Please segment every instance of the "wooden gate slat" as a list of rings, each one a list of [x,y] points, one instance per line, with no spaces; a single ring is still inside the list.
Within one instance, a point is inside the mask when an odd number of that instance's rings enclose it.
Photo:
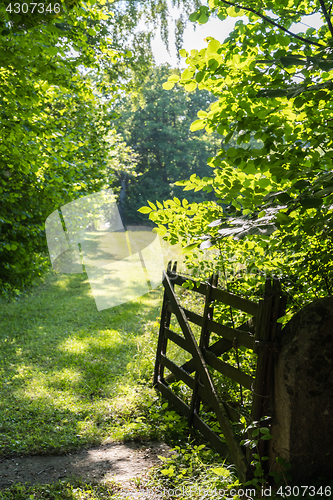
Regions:
[[[208,327],[210,331],[218,334],[228,339],[232,342],[236,338],[238,344],[253,350],[255,349],[255,338],[248,332],[239,328],[232,328],[212,320],[208,320]],[[198,326],[202,326],[203,318],[199,315],[180,306],[184,313],[187,319]],[[176,314],[171,305],[168,305],[168,311]]]
[[[180,347],[191,354],[192,354],[191,347],[185,338],[174,332],[168,328],[165,328],[164,331],[167,338],[178,345]]]
[[[176,376],[177,380],[182,380],[186,385],[192,389],[193,389],[194,385],[194,378],[187,372],[182,368],[177,365],[171,360],[165,356],[161,354],[161,363],[172,372]]]
[[[205,303],[204,311],[202,321],[200,338],[199,343],[199,349],[201,353],[209,344],[210,332],[207,326],[209,319],[212,319],[213,315],[213,303],[211,299],[211,290],[213,285],[216,286],[218,278],[217,275],[212,275],[212,276],[209,282],[206,286]],[[196,370],[194,387],[192,393],[191,408],[190,423],[192,422],[194,413],[199,414],[200,408],[200,401],[201,397],[198,393],[198,389],[200,384],[200,377],[199,370]]]
[[[229,305],[234,308],[239,309],[253,316],[257,316],[258,312],[258,304],[250,300],[212,286],[212,300],[216,300],[225,304]],[[187,281],[191,281],[194,285],[193,291],[205,295],[206,291],[205,284],[201,283],[197,285],[195,281],[178,275],[174,273],[169,273],[173,283],[181,286],[181,285]]]
[[[234,380],[249,390],[253,390],[255,381],[255,379],[238,369],[219,359],[212,353],[207,350],[203,349],[203,355],[205,360],[207,364],[218,371],[222,374]]]
[[[258,316],[258,304],[252,301],[223,290],[216,288],[212,287],[212,299],[221,302],[237,309],[239,309],[253,316]]]
[[[167,368],[175,375],[175,379],[181,380],[192,390],[194,386],[194,378],[189,375],[185,370],[178,366],[171,360],[162,354],[161,359],[161,363]],[[229,419],[234,422],[239,422],[241,416],[239,412],[233,408],[223,401],[223,405],[227,413]],[[198,392],[201,398],[210,404],[210,399],[209,395],[202,384],[199,384]]]
[[[158,380],[164,380],[164,368],[160,362],[160,358],[161,354],[165,354],[167,346],[167,339],[164,334],[164,328],[169,327],[171,319],[171,313],[168,309],[168,302],[166,294],[164,294],[162,308],[160,326],[159,333],[156,359],[154,373],[154,386]],[[171,265],[173,263],[169,260],[168,267],[168,272],[171,272]],[[175,272],[177,264],[175,261],[173,268]]]
[[[208,351],[212,352],[217,355],[221,355],[229,350],[233,347],[233,343],[226,339],[222,338],[210,346],[209,345]],[[193,358],[192,359],[188,361],[182,365],[182,368],[189,373],[191,373],[195,371],[195,362]],[[169,383],[173,383],[174,379],[171,375],[168,375],[165,380]]]
[[[255,346],[255,338],[245,331],[229,327],[211,320],[208,320],[208,326],[210,331],[218,334],[226,338],[232,342],[233,342],[236,337],[237,344],[248,348],[254,350]]]
[[[203,318],[200,315],[181,306],[188,320],[197,325],[201,327]],[[171,312],[173,312],[171,304],[168,304],[168,310]]]
[[[193,424],[209,442],[213,445],[218,453],[222,456],[230,459],[230,451],[226,443],[222,441],[216,433],[212,431],[209,427],[198,415],[194,414],[193,419]],[[171,391],[167,386],[160,382],[157,382],[156,387],[162,394],[165,397],[171,402],[176,409],[177,409],[188,419],[190,415],[190,407]]]

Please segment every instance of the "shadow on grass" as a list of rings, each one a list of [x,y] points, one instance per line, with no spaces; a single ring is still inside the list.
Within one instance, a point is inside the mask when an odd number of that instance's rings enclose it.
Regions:
[[[139,420],[133,428],[133,421],[140,413],[148,399],[152,397],[152,391],[138,379],[138,372],[145,383],[151,378],[154,360],[139,352],[139,345],[145,332],[145,326],[160,314],[161,290],[155,291],[134,301],[107,310],[97,311],[86,275],[50,275],[47,280],[30,295],[14,303],[1,304],[0,317],[1,323],[0,342],[1,346],[0,375],[1,386],[0,447],[2,454],[21,453],[58,453],[89,444],[97,444],[110,437],[121,440],[125,435],[151,437],[151,430]],[[158,329],[157,323],[156,337],[150,341],[156,345]]]

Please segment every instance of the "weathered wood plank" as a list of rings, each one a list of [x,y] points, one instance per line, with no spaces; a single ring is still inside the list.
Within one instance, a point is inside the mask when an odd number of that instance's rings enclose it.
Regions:
[[[212,332],[216,333],[228,339],[232,342],[236,338],[239,345],[242,345],[250,349],[255,349],[254,336],[247,331],[242,329],[242,325],[238,328],[234,329],[225,325],[223,325],[212,320],[208,320],[208,329]],[[202,327],[203,317],[191,311],[180,306],[182,309],[187,319],[191,322],[197,325]],[[175,313],[170,303],[168,307],[169,312]],[[248,324],[246,322],[244,325]]]
[[[174,332],[168,328],[165,328],[164,330],[166,338],[167,338],[178,345],[180,347],[191,354],[192,354],[191,347],[185,338]]]
[[[255,349],[255,338],[246,331],[238,329],[234,329],[211,320],[208,320],[208,327],[210,331],[218,334],[224,337],[230,341],[233,342],[236,337],[237,344],[253,350]]]
[[[164,368],[160,361],[160,355],[166,353],[168,339],[166,337],[164,332],[165,328],[170,326],[171,317],[171,313],[168,309],[168,301],[166,293],[164,291],[162,308],[157,349],[156,359],[154,373],[154,385],[156,385],[157,381],[164,379]],[[177,262],[174,262],[171,272],[172,261],[168,261],[167,273],[176,272]]]
[[[220,289],[212,287],[212,299],[221,302],[237,309],[239,309],[253,316],[257,316],[258,312],[258,304],[250,300]]]
[[[226,458],[230,458],[230,452],[227,445],[220,438],[217,434],[210,429],[210,428],[198,415],[194,414],[193,419],[193,426],[198,429],[201,433],[214,447],[218,453],[222,456]],[[162,394],[165,398],[169,400],[174,407],[179,411],[188,419],[190,415],[190,407],[171,391],[167,386],[160,382],[158,382],[156,387]]]
[[[228,377],[250,390],[253,390],[255,379],[238,369],[219,359],[212,353],[207,350],[203,350],[203,353],[206,363],[227,377]]]
[[[214,273],[206,285],[205,304],[202,321],[200,338],[199,343],[199,348],[202,353],[204,348],[207,348],[209,344],[210,334],[209,328],[207,327],[208,323],[208,320],[212,320],[213,317],[214,303],[211,298],[212,286],[217,286],[218,280],[218,276]],[[189,423],[191,424],[193,419],[193,414],[195,413],[199,415],[200,410],[201,398],[200,394],[198,393],[199,385],[201,388],[201,381],[199,371],[198,369],[195,374],[195,379],[190,408],[191,408],[191,412],[190,419]]]
[[[181,306],[188,320],[193,323],[201,327],[203,319],[200,315]],[[170,303],[167,307],[171,313],[174,313],[173,309]]]
[[[209,345],[208,351],[212,352],[218,356],[226,352],[232,348],[233,344],[229,340],[222,338],[210,346]],[[183,364],[182,367],[186,372],[191,373],[195,371],[195,362],[193,358],[192,359]],[[175,380],[174,376],[170,373],[165,379],[167,383],[171,383]]]
[[[178,366],[171,360],[165,356],[161,356],[161,363],[172,372],[177,380],[182,380],[186,385],[192,389],[193,389],[194,385],[194,378],[182,368]]]
[[[234,308],[239,309],[255,317],[258,313],[258,304],[250,300],[231,293],[224,290],[219,289],[213,286],[212,289],[212,300],[217,300]],[[173,284],[181,285],[190,279],[188,278],[177,275],[173,273],[168,273],[171,279]],[[200,283],[197,287],[193,280],[189,280],[195,284],[194,288],[190,290],[204,295],[205,295],[206,291],[206,284]]]
[[[174,377],[173,381],[178,380],[182,380],[189,388],[193,389],[194,385],[194,378],[189,375],[183,368],[177,366],[175,363],[165,356],[161,355],[161,363],[173,373]],[[227,413],[229,419],[233,422],[239,422],[241,416],[238,411],[233,408],[223,401],[222,403]],[[208,392],[207,392],[202,384],[199,384],[198,392],[201,398],[210,404],[211,400]]]
[[[208,328],[210,332],[213,332],[223,336],[233,342],[234,338],[236,338],[239,345],[242,345],[250,349],[255,349],[254,336],[247,331],[242,329],[242,325],[238,328],[234,329],[225,325],[223,325],[212,320],[208,320]],[[202,327],[203,317],[187,309],[180,306],[182,309],[188,321],[189,321],[201,327]],[[168,304],[168,311],[169,311],[175,314],[175,312],[170,304]],[[247,325],[247,321],[244,325]]]

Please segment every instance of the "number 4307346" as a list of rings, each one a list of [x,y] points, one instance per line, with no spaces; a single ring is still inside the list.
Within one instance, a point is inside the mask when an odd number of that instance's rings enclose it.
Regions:
[[[11,3],[7,6],[6,11],[12,13],[19,14],[23,13],[24,14],[30,13],[37,12],[41,14],[44,13],[51,13],[53,12],[57,14],[60,13],[61,7],[59,3],[52,4],[52,3],[47,4],[41,3]]]

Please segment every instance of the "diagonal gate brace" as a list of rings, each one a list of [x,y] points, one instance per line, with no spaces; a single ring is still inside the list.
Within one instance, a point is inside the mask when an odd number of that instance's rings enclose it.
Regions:
[[[230,458],[236,466],[241,482],[245,482],[250,474],[250,469],[246,457],[241,448],[225,410],[216,391],[202,353],[201,352],[189,324],[171,284],[167,274],[163,271],[163,283],[166,294],[176,316],[185,338],[189,345],[196,366],[196,370],[205,389],[211,406],[215,412],[230,453]]]

